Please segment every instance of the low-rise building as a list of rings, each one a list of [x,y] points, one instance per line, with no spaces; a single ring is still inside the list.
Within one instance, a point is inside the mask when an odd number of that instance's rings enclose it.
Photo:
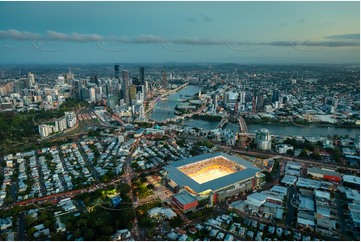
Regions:
[[[311,177],[317,178],[334,181],[338,182],[341,181],[341,176],[339,173],[332,170],[322,169],[310,167],[307,170],[307,174],[313,176]]]
[[[171,219],[177,216],[177,215],[172,209],[168,208],[167,208],[156,207],[151,209],[147,212],[151,218],[161,215],[162,216],[168,217],[166,218]]]
[[[288,144],[279,144],[275,146],[276,153],[277,151],[279,154],[283,154],[287,153],[288,150],[293,150],[293,146],[292,146]]]
[[[195,198],[189,193],[185,191],[180,192],[180,193],[173,195],[172,200],[172,202],[184,212],[193,211],[195,210],[198,205],[198,200]]]
[[[297,177],[295,176],[289,175],[285,175],[283,179],[282,178],[281,183],[283,183],[287,185],[293,186],[297,181]]]

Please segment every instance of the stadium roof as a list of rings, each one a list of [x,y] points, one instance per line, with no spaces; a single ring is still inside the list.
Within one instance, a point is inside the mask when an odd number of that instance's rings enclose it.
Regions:
[[[178,186],[182,187],[187,186],[194,190],[195,192],[199,193],[208,190],[214,191],[252,177],[256,175],[256,173],[260,171],[260,169],[256,167],[251,163],[241,158],[229,155],[222,152],[216,153],[210,153],[197,156],[185,159],[180,161],[174,162],[163,168],[168,172],[167,177],[175,182]],[[245,167],[245,169],[236,172],[204,183],[200,184],[179,170],[178,167],[179,167],[200,161],[217,157],[221,156],[234,162],[240,165]]]

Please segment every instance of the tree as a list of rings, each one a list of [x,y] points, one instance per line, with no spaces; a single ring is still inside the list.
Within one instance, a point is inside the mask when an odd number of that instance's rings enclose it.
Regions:
[[[128,184],[124,183],[120,183],[116,188],[117,191],[122,194],[126,194],[130,192],[131,188]]]
[[[153,188],[155,188],[153,184],[148,184],[147,187],[148,189],[153,190],[155,189]]]
[[[169,222],[170,226],[173,227],[180,227],[182,226],[184,222],[182,218],[178,215],[176,217],[172,218]]]
[[[113,232],[113,227],[109,225],[107,227],[106,225],[103,229],[103,233],[107,235],[111,235]]]
[[[337,162],[341,162],[341,157],[342,155],[339,149],[334,149],[331,154],[331,157]]]
[[[93,230],[91,229],[87,229],[85,233],[85,240],[90,241],[91,241],[95,239],[95,235]]]
[[[80,230],[76,230],[74,233],[74,235],[75,239],[80,237],[81,235],[81,231]]]
[[[308,158],[308,155],[306,150],[304,149],[303,149],[300,154],[299,157],[304,158]]]
[[[290,150],[287,150],[286,154],[290,156],[294,156],[294,150],[288,149]]]
[[[321,155],[317,152],[316,151],[314,152],[310,155],[311,160],[312,159],[317,160],[321,160],[322,159]]]
[[[262,171],[263,175],[264,173],[266,177],[266,182],[272,182],[273,178],[272,180],[272,174],[271,176],[270,172],[266,171]]]
[[[83,218],[82,218],[76,221],[76,227],[81,228],[87,224],[87,220],[86,220]]]

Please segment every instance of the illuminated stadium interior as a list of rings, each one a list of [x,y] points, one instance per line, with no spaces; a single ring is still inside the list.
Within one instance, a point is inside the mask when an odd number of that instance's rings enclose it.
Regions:
[[[193,163],[185,165],[178,167],[178,171],[179,170],[191,178],[198,183],[201,184],[232,174],[245,169],[245,167],[222,156],[218,156],[210,159],[203,160]]]

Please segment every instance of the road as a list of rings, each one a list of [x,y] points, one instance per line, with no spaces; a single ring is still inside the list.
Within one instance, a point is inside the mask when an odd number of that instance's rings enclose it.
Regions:
[[[18,237],[17,240],[20,241],[24,241],[26,240],[25,225],[24,212],[19,212],[21,213],[17,214],[18,222],[18,228],[17,233]]]
[[[295,207],[291,204],[293,199],[294,199],[295,194],[297,194],[297,192],[295,188],[294,187],[290,187],[288,188],[287,199],[287,211],[285,224],[291,228],[293,227],[294,215]]]
[[[133,154],[138,146],[140,141],[139,137],[133,144],[131,148],[128,156],[125,162],[123,169],[124,169],[123,178],[123,182],[126,183],[131,186],[132,180],[134,177],[134,172],[131,166],[132,158]],[[140,229],[138,221],[136,216],[135,215],[134,221],[134,225],[131,232],[135,240],[143,240],[143,236]],[[138,205],[137,197],[132,193],[134,192],[130,191],[129,196],[132,200],[132,205],[134,209],[137,203]]]
[[[86,155],[84,150],[80,143],[81,142],[77,142],[78,150],[79,150],[81,155],[85,161],[87,165],[88,170],[90,171],[92,175],[95,179],[96,183],[99,183],[99,175],[95,170],[93,167],[93,166],[89,160],[88,161],[88,156]]]

